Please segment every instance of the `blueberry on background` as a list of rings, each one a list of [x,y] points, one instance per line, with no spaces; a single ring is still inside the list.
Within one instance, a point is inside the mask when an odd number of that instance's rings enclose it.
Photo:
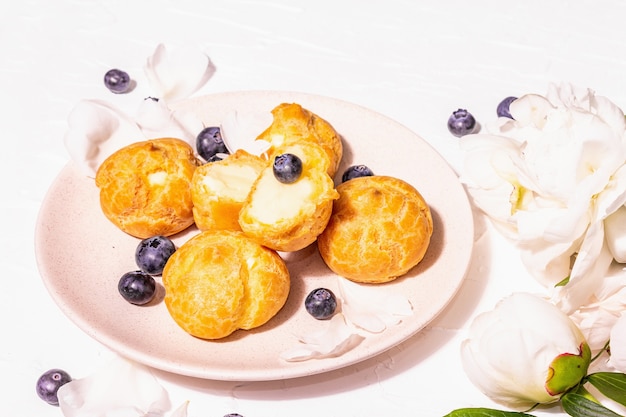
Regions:
[[[50,405],[59,406],[58,391],[61,386],[71,381],[72,379],[68,373],[60,369],[50,369],[39,377],[36,384],[36,391],[39,397]]]
[[[510,104],[517,99],[517,97],[509,96],[504,99],[498,104],[497,109],[497,116],[500,117],[506,117],[512,119],[514,119],[513,118],[510,113]]]
[[[468,134],[472,133],[476,127],[476,121],[473,115],[465,109],[458,109],[451,114],[448,120],[447,125],[449,130],[454,136],[461,137]]]
[[[125,93],[130,89],[131,83],[130,76],[124,71],[117,69],[111,69],[105,73],[104,79],[104,83],[107,88],[112,92],[118,94]]]

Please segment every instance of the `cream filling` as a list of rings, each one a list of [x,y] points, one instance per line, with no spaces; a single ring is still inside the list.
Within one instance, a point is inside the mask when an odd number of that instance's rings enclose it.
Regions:
[[[216,165],[212,167],[210,174],[203,177],[201,183],[210,193],[219,196],[226,196],[234,200],[239,201],[245,200],[258,176],[258,171],[251,167],[243,165]]]
[[[314,198],[315,190],[315,186],[311,180],[305,177],[291,184],[285,184],[281,183],[274,178],[273,173],[271,169],[259,179],[250,205],[248,209],[251,216],[259,222],[267,224],[273,224],[286,219],[292,219],[298,216],[306,206],[303,202],[317,200]]]

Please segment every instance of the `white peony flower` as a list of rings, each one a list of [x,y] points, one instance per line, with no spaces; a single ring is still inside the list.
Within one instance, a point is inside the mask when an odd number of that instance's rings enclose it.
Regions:
[[[555,300],[565,312],[571,312],[587,301],[601,285],[602,278],[613,258],[613,252],[626,251],[626,228],[612,228],[607,237],[604,221],[626,203],[626,123],[623,112],[607,99],[596,96],[589,90],[578,91],[567,84],[559,88],[552,86],[547,96],[526,95],[511,103],[510,112],[514,119],[500,118],[495,126],[487,126],[487,134],[467,135],[459,140],[466,153],[463,181],[478,207],[486,213],[503,233],[519,245],[524,263],[533,276],[550,289],[567,278],[569,283],[555,291]]]
[[[565,313],[548,301],[534,295],[522,293],[516,293],[498,302],[494,310],[481,314],[474,319],[469,330],[469,338],[462,343],[461,351],[464,370],[471,381],[486,395],[496,402],[513,409],[522,410],[528,409],[537,404],[557,401],[564,392],[577,385],[586,374],[591,358],[591,353],[581,332]]]
[[[623,311],[621,315],[612,328],[610,335],[610,350],[611,354],[609,362],[610,365],[620,372],[626,373],[626,312]]]

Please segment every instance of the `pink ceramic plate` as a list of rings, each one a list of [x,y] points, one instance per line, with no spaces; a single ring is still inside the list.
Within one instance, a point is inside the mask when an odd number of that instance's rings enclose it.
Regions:
[[[302,306],[308,291],[318,287],[337,289],[336,278],[327,268],[317,253],[315,245],[286,257],[293,284],[287,304],[269,323],[253,331],[239,331],[222,341],[204,341],[192,337],[179,328],[170,317],[162,300],[162,288],[158,300],[147,306],[133,306],[122,299],[117,290],[117,282],[123,273],[135,269],[134,253],[138,240],[121,232],[104,217],[99,206],[98,191],[93,180],[83,176],[71,162],[61,172],[49,191],[40,212],[36,233],[36,253],[43,280],[53,298],[67,316],[89,335],[120,354],[150,366],[179,374],[210,379],[247,381],[284,379],[321,373],[350,365],[374,356],[400,343],[418,332],[443,310],[458,290],[469,264],[473,243],[473,221],[468,199],[456,175],[439,154],[417,135],[390,119],[367,109],[342,101],[308,94],[252,91],[210,95],[186,101],[176,106],[182,111],[194,112],[208,125],[218,125],[230,111],[268,111],[282,102],[297,102],[329,121],[343,137],[345,150],[343,163],[338,175],[351,164],[366,164],[377,174],[396,176],[409,182],[419,190],[431,206],[435,230],[427,255],[421,263],[404,277],[379,287],[381,292],[400,293],[408,297],[415,314],[380,334],[372,334],[351,350],[337,357],[288,363],[280,358],[281,353],[298,345],[298,334],[320,331],[326,323],[311,318]],[[194,229],[174,238],[177,244],[182,243]]]

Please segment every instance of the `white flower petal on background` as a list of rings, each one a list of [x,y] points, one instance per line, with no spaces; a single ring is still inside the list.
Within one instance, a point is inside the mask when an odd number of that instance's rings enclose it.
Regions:
[[[188,413],[188,409],[189,401],[186,401],[182,404],[175,410],[170,414],[170,417],[187,417]]]
[[[561,393],[549,394],[546,386],[550,367],[555,358],[566,353],[577,355],[585,341],[583,335],[573,322],[558,308],[543,298],[525,293],[515,293],[500,301],[493,310],[478,315],[470,325],[468,338],[462,342],[461,356],[464,369],[469,379],[486,395],[498,403],[517,410],[528,409],[538,403],[550,403],[558,400]],[[575,384],[579,381],[567,381]]]
[[[224,144],[231,154],[235,153],[239,148],[253,155],[260,156],[266,152],[270,147],[270,143],[264,140],[257,140],[258,136],[271,125],[273,118],[270,112],[261,112],[241,114],[240,112],[232,111],[227,114],[222,122],[220,127]]]
[[[65,146],[71,158],[86,176],[94,177],[99,165],[109,156],[122,147],[137,141],[144,140],[144,136],[136,123],[121,111],[108,103],[98,100],[80,100],[71,112],[68,118],[68,128],[64,140]]]
[[[196,145],[195,141],[197,136],[203,128],[202,122],[192,114],[186,114],[172,111],[164,100],[156,100],[148,98],[143,101],[138,110],[137,119],[137,123],[140,127],[146,139],[164,138],[164,137],[181,139],[188,143],[195,149]]]
[[[409,301],[405,296],[397,295],[385,295],[381,288],[374,286],[361,285],[343,278],[339,278],[339,291],[342,302],[342,311],[348,322],[362,329],[372,333],[381,333],[388,327],[400,323],[402,319],[410,316],[414,313]]]
[[[347,324],[344,317],[341,313],[337,313],[332,318],[327,321],[325,329],[315,334],[300,336],[301,345],[286,351],[281,354],[281,359],[292,362],[302,361],[319,358],[332,357],[337,356],[355,347],[364,338],[355,333],[353,329]]]
[[[610,335],[610,342],[611,356],[609,360],[609,365],[613,367],[620,372],[626,373],[626,314],[624,311],[612,328]]]
[[[62,386],[58,392],[60,409],[65,417],[113,417],[122,416],[126,417],[163,416],[171,407],[168,394],[146,367],[121,357],[117,357],[110,363],[91,375],[84,378],[74,380]]]
[[[159,44],[152,55],[148,58],[144,66],[144,72],[153,90],[159,99],[170,101],[188,97],[201,88],[213,74],[214,69],[208,55],[192,47],[185,47],[169,49],[163,44]]]

